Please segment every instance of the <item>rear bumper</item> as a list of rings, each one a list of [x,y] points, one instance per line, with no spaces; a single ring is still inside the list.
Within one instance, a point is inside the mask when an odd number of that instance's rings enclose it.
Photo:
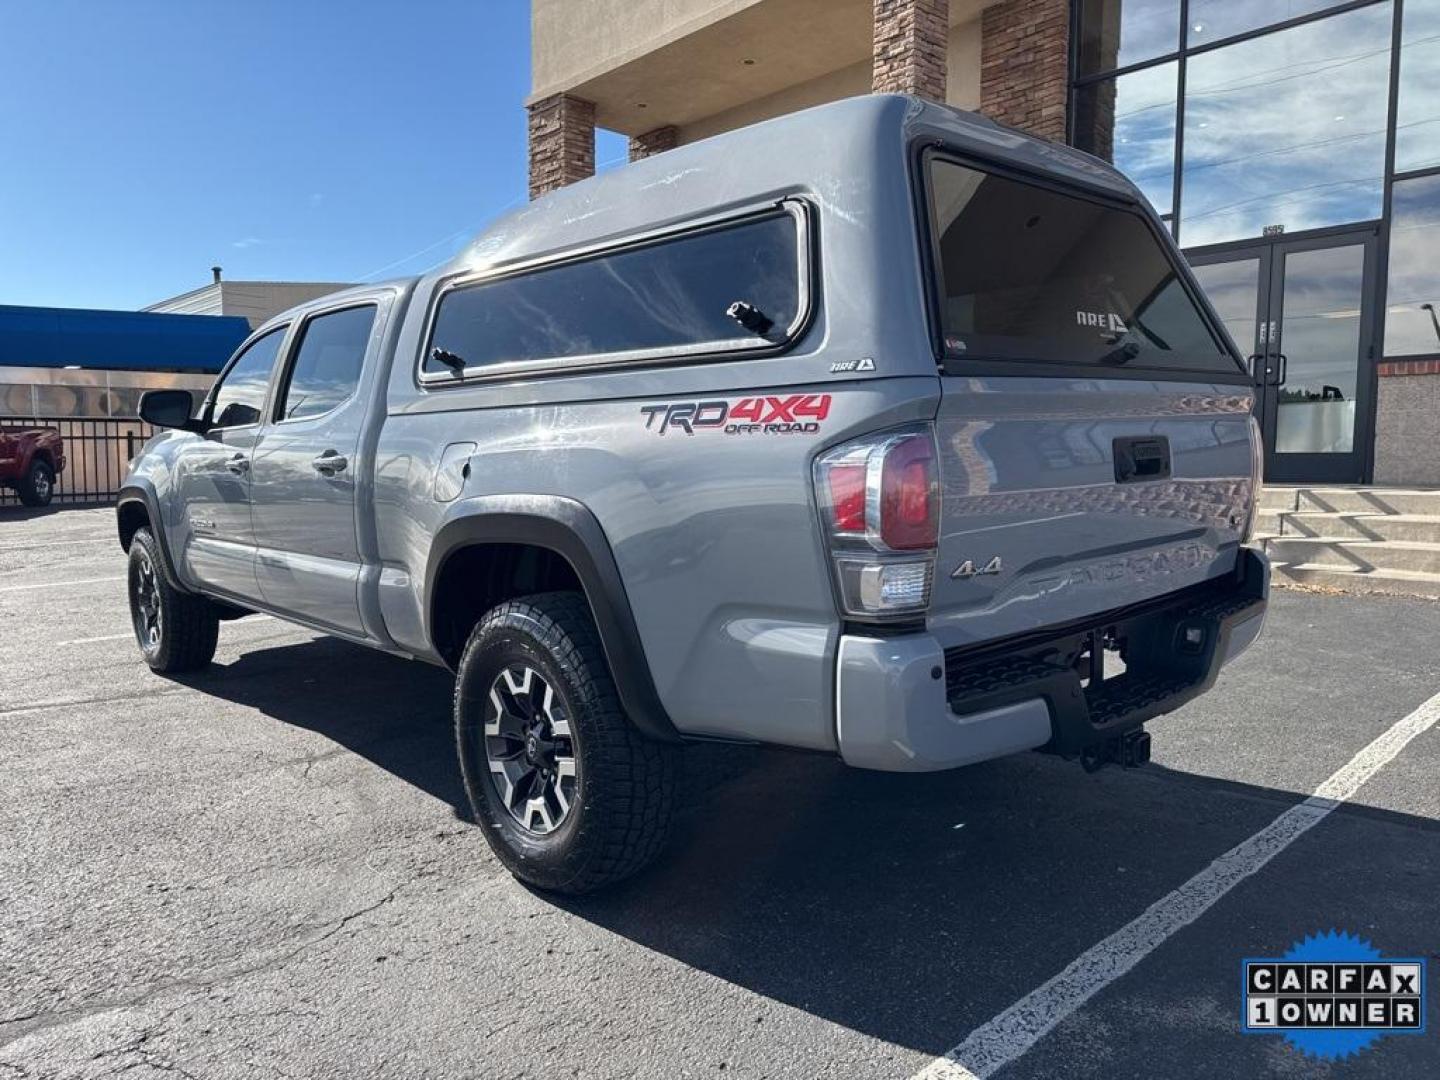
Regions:
[[[1137,607],[1099,615],[1083,623],[971,649],[945,651],[928,632],[883,638],[846,634],[841,637],[837,667],[837,734],[841,757],[852,766],[889,771],[929,771],[951,768],[1038,747],[1069,756],[1140,727],[1149,719],[1175,709],[1211,687],[1221,669],[1257,639],[1263,625],[1269,590],[1269,564],[1259,552],[1243,547],[1235,574]],[[1083,684],[1080,671],[1093,646],[1107,639],[1126,642],[1126,672],[1116,677]]]

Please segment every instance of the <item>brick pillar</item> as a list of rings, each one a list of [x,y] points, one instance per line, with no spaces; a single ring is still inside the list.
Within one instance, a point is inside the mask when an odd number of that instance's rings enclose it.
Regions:
[[[877,93],[907,93],[943,102],[946,94],[948,39],[948,0],[873,0],[872,90]]]
[[[1004,0],[982,12],[981,112],[993,119],[1052,140],[1065,142],[1068,71],[1069,0]]]
[[[673,149],[678,145],[678,129],[672,125],[667,125],[630,138],[629,143],[629,160],[633,162]]]
[[[543,98],[528,106],[529,170],[529,195],[532,200],[555,189],[591,176],[595,173],[595,107],[591,102],[562,93]]]

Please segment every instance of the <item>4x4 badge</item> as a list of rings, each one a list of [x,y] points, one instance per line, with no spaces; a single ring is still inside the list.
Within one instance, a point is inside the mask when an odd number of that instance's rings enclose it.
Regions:
[[[1002,567],[1001,557],[997,555],[982,567],[977,569],[974,560],[967,560],[963,562],[951,573],[951,577],[957,579],[967,579],[975,576],[1000,574]]]

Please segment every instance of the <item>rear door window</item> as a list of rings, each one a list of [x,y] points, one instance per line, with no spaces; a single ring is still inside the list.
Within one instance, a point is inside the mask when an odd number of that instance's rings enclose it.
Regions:
[[[305,323],[276,412],[276,418],[281,421],[301,419],[326,413],[350,398],[358,385],[377,309],[371,304],[315,316]]]
[[[1210,330],[1165,247],[1139,213],[986,172],[944,159],[930,159],[930,211],[934,228],[940,314],[946,356],[957,359],[1086,364],[1100,367],[1181,370],[1233,376],[1241,371],[1234,357]]]
[[[782,345],[793,333],[802,315],[799,215],[784,210],[459,287],[442,295],[422,370],[431,377],[483,373],[500,365],[557,365],[649,358],[677,352],[726,351]]]

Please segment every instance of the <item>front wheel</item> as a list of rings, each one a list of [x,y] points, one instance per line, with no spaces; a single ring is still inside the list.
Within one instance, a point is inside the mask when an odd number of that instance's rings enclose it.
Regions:
[[[661,850],[669,831],[677,785],[678,749],[642,736],[624,714],[584,597],[573,592],[531,595],[493,608],[473,629],[458,668],[454,707],[459,762],[471,808],[499,860],[518,878],[539,888],[576,895],[606,886],[638,871]]]
[[[133,535],[129,550],[128,585],[129,605],[136,639],[146,663],[156,672],[170,674],[195,670],[208,665],[214,655],[218,638],[218,618],[214,606],[205,598],[178,592],[165,578],[158,544],[148,528],[141,528]]]
[[[52,468],[45,460],[35,460],[28,471],[18,484],[18,495],[24,505],[37,508],[48,506],[53,497],[55,476]]]

